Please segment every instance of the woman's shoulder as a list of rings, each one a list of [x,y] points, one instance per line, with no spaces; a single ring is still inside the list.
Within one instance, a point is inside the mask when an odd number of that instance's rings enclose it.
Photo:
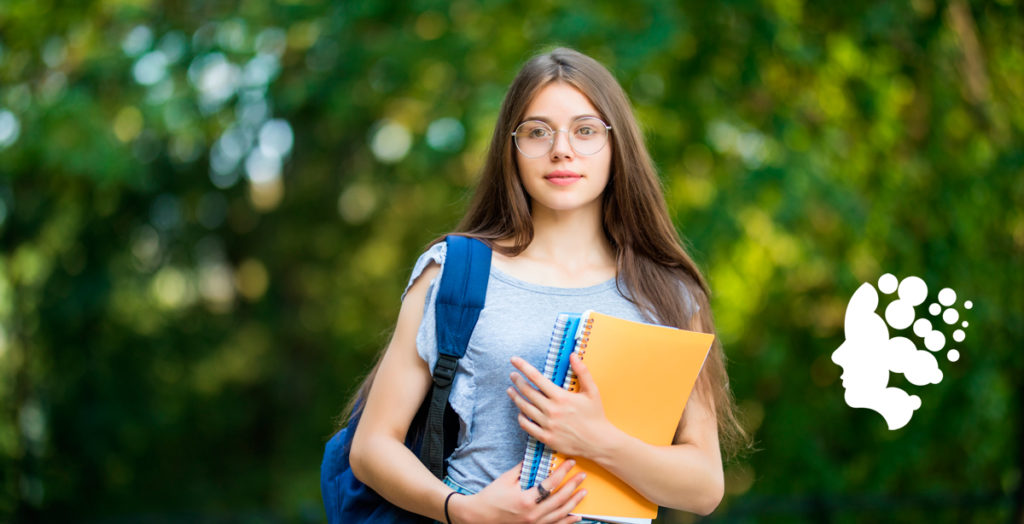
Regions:
[[[402,295],[403,300],[411,288],[421,276],[425,276],[427,281],[433,282],[442,271],[444,262],[447,252],[447,244],[442,241],[433,244],[426,249],[418,258],[413,268],[407,284]]]

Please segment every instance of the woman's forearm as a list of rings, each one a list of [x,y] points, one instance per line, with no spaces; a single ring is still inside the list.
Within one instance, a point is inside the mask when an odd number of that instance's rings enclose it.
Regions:
[[[371,437],[353,443],[350,459],[352,470],[357,478],[392,503],[409,511],[444,522],[443,502],[452,489],[439,480],[423,465],[415,454],[401,443],[391,438]]]
[[[720,504],[724,491],[724,481],[720,459],[716,460],[696,445],[684,443],[667,446],[655,446],[642,441],[613,428],[597,445],[588,457],[628,484],[645,497],[661,506],[687,511],[703,515],[709,514]]]

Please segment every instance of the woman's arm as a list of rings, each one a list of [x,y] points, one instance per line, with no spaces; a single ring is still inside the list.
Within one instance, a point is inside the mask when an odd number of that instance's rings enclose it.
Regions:
[[[356,477],[394,504],[413,512],[444,522],[444,502],[452,489],[436,478],[404,444],[404,439],[413,418],[432,384],[431,374],[426,363],[417,355],[415,338],[419,327],[429,284],[439,271],[438,266],[432,264],[414,282],[403,302],[394,334],[379,367],[354,436],[350,453],[350,464]],[[586,493],[576,491],[583,477],[577,475],[544,501],[538,503],[536,490],[520,491],[518,480],[519,465],[497,479],[476,495],[452,497],[449,512],[453,523],[517,522],[566,524],[580,520],[568,515]],[[548,481],[551,487],[559,486],[572,465],[566,464],[556,470]]]
[[[631,486],[646,497],[662,506],[688,511],[701,515],[708,515],[716,509],[724,495],[724,477],[718,438],[717,423],[711,403],[703,392],[696,387],[688,402],[671,446],[653,446],[628,435],[613,427],[604,438],[599,438],[590,453],[590,458]]]
[[[684,510],[703,515],[709,514],[719,505],[724,493],[724,478],[714,406],[709,396],[699,387],[695,387],[681,418],[671,446],[654,446],[626,434],[610,423],[605,417],[599,393],[582,360],[573,355],[570,362],[581,384],[579,393],[570,393],[554,385],[537,370],[521,359],[513,359],[513,363],[539,390],[526,383],[522,376],[514,374],[513,381],[517,389],[509,388],[509,394],[521,411],[519,421],[522,428],[539,440],[569,455],[585,457],[597,463],[628,484],[645,497],[661,506]]]
[[[405,447],[404,440],[410,424],[429,389],[432,381],[428,365],[417,355],[415,338],[420,324],[429,283],[439,273],[439,266],[432,264],[419,277],[410,288],[401,306],[395,331],[386,351],[366,400],[362,415],[353,438],[350,461],[353,473],[362,481],[394,504],[419,514],[444,522],[443,502],[451,489],[431,474],[412,451]]]

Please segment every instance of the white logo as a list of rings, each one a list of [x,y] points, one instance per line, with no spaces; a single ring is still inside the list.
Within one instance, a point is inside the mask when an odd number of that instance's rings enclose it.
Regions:
[[[845,401],[850,407],[872,409],[883,416],[890,430],[899,429],[907,424],[915,411],[921,406],[921,399],[898,388],[888,386],[890,372],[903,373],[909,382],[918,386],[938,383],[944,378],[934,354],[946,347],[946,336],[942,331],[932,328],[932,322],[926,318],[915,319],[915,307],[924,303],[929,291],[924,281],[913,275],[900,281],[892,274],[884,274],[878,281],[878,290],[887,295],[897,292],[898,297],[885,308],[885,320],[875,312],[879,304],[879,295],[871,284],[863,283],[850,298],[846,311],[844,328],[846,339],[832,354],[831,360],[843,368],[842,384],[845,389]],[[959,321],[960,313],[953,307],[956,301],[956,294],[951,288],[944,288],[938,294],[938,302],[928,305],[928,314],[951,326]],[[929,351],[919,350],[913,341],[902,336],[889,337],[889,327],[901,331],[912,326],[913,335],[921,339]],[[952,334],[953,342],[963,342],[968,322],[964,321]],[[960,355],[958,349],[949,349],[945,354],[949,361],[956,362]],[[971,301],[965,301],[962,308],[970,310],[973,306]]]

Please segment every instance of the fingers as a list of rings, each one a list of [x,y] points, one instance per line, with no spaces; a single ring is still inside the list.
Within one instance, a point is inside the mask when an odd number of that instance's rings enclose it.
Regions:
[[[559,524],[578,522],[583,519],[582,517],[571,515],[567,515],[578,506],[587,493],[586,489],[573,492],[570,498],[551,512],[551,515],[556,516],[565,516],[555,521]]]
[[[517,484],[521,473],[523,463],[521,460],[516,466],[508,470],[498,477],[497,481],[508,483],[512,483]]]
[[[543,481],[545,486],[550,490],[553,491],[558,488],[558,486],[562,484],[563,480],[569,472],[575,465],[577,461],[570,459],[565,461],[557,468]]]
[[[548,379],[539,371],[527,362],[519,357],[514,357],[510,360],[513,365],[517,369],[547,397],[551,397],[563,390]]]
[[[510,378],[513,383],[516,390],[523,398],[534,405],[541,406],[544,401],[548,400],[548,396],[539,391],[524,378],[519,374],[514,372],[510,374]]]
[[[539,425],[543,425],[546,418],[541,410],[537,406],[526,399],[514,388],[511,387],[507,389],[507,393],[519,410],[527,417]],[[533,390],[528,385],[527,389]]]
[[[579,354],[573,353],[570,357],[570,364],[580,386],[580,392],[586,392],[597,389],[591,374]]]
[[[548,444],[549,436],[547,432],[546,432],[535,422],[526,417],[522,412],[517,416],[517,420],[521,428],[529,435],[544,443]]]
[[[586,490],[576,490],[584,480],[585,475],[581,473],[574,476],[570,481],[558,488],[558,491],[553,494],[548,498],[540,503],[541,509],[549,518],[553,518],[552,522],[562,522],[565,517],[580,503],[586,494]],[[544,480],[544,484],[550,482],[555,485],[551,478]],[[575,520],[569,520],[566,522],[575,522]]]

